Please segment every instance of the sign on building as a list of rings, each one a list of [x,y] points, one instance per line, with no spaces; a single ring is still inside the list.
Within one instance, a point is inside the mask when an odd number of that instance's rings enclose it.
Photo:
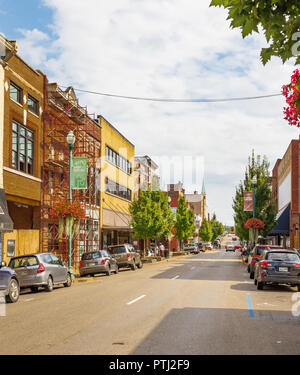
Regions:
[[[87,184],[88,164],[88,158],[82,157],[73,157],[72,160],[72,189],[87,189]]]

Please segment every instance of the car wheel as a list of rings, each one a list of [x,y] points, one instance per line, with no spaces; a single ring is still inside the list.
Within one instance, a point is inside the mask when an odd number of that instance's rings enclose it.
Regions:
[[[259,290],[263,290],[264,284],[265,283],[261,282],[257,281],[257,289]]]
[[[139,264],[137,266],[140,270],[143,266],[143,264],[141,260],[140,260]]]
[[[66,282],[63,284],[65,288],[66,287],[70,287],[72,284],[72,278],[70,273],[68,273],[67,276]]]
[[[47,285],[45,286],[45,290],[48,292],[52,292],[53,290],[53,280],[51,276],[49,276],[47,281]]]
[[[6,302],[10,303],[14,303],[18,301],[20,292],[20,289],[18,281],[15,279],[11,279],[9,285],[8,290],[8,294],[6,297]]]
[[[36,286],[34,286],[30,288],[33,293],[39,292],[38,291],[39,288]]]
[[[133,270],[136,270],[136,266],[135,261],[134,259],[133,262],[131,266],[132,271]]]
[[[254,272],[250,272],[250,279],[254,279]]]

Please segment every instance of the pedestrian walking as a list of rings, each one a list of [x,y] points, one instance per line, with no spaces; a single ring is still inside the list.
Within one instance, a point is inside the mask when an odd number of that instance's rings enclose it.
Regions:
[[[163,258],[165,256],[164,252],[165,254],[165,249],[163,244],[161,242],[159,249],[160,249],[160,253]]]

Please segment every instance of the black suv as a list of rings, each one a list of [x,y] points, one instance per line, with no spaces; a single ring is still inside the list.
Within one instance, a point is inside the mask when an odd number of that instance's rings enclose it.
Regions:
[[[258,261],[255,265],[254,278],[254,284],[257,285],[257,289],[262,290],[265,284],[287,284],[291,286],[297,286],[299,292],[300,290],[300,257],[297,252],[292,250],[280,249],[269,249],[263,251]]]

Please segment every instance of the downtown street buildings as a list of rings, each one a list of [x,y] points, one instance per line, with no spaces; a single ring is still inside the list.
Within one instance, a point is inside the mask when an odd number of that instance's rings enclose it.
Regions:
[[[72,87],[62,88],[55,82],[50,82],[45,74],[27,64],[17,53],[17,43],[6,39],[0,35],[0,232],[0,260],[8,261],[13,256],[41,252],[52,252],[67,263],[72,264],[74,274],[78,274],[82,253],[106,248],[110,245],[126,243],[133,243],[136,249],[143,250],[142,245],[143,241],[137,241],[134,237],[129,208],[134,199],[138,199],[141,191],[150,188],[155,190],[160,188],[158,165],[147,155],[135,157],[135,146],[113,125],[101,115],[89,114],[87,107],[81,105]],[[54,216],[52,210],[65,202],[79,202],[85,213],[85,217],[73,223],[72,237],[67,235],[67,223],[63,216]],[[199,228],[202,218],[208,216],[204,190],[201,194],[186,194],[188,205],[195,211],[195,225]],[[170,206],[175,213],[179,196],[185,193],[181,183],[174,185],[169,185],[168,194],[171,199]],[[178,249],[177,241],[174,237],[170,248]],[[84,172],[83,176],[75,173],[76,168]]]

